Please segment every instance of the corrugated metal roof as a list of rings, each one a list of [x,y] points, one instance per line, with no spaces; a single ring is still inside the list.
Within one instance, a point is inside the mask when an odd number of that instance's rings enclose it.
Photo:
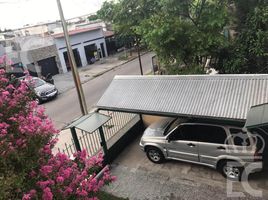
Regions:
[[[188,116],[231,119],[234,120],[244,121],[251,106],[268,102],[268,74],[259,75],[204,75],[148,76],[116,76],[97,104],[97,108],[103,109],[127,111],[131,112],[183,116]]]

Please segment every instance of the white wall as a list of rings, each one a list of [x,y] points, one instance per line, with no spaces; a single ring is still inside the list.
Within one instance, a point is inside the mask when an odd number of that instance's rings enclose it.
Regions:
[[[105,52],[106,56],[108,55],[105,41],[103,32],[101,28],[99,29],[73,35],[70,35],[70,42],[72,46],[72,49],[78,49],[80,56],[82,64],[82,66],[86,66],[87,65],[87,61],[85,53],[84,46],[86,46],[92,44],[96,44],[97,48],[101,48],[100,44],[103,43],[104,45]],[[66,50],[67,51],[65,42],[64,37],[60,37],[62,38],[55,38],[55,43],[58,50],[58,52],[61,64],[63,69],[63,73],[67,72],[67,69],[63,54]]]
[[[20,29],[14,31],[15,34],[20,36],[37,35],[44,35],[48,32],[48,28],[46,24],[42,24],[44,25],[38,25],[34,26],[24,27]]]
[[[5,36],[4,35],[0,33],[0,40],[5,40]]]
[[[36,35],[34,35],[32,36],[18,37],[14,38],[14,41],[20,45],[22,51],[30,50],[53,45],[54,43],[54,41],[52,37],[43,37]]]

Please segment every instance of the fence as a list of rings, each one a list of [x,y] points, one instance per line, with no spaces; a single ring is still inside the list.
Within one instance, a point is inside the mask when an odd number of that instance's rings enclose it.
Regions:
[[[106,141],[109,141],[113,137],[121,130],[132,120],[134,119],[136,115],[134,114],[118,112],[104,111],[100,111],[100,113],[111,116],[111,119],[103,125],[104,136]],[[92,133],[88,133],[84,131],[78,130],[76,130],[78,137],[79,142],[82,149],[86,149],[89,156],[92,156],[101,151],[102,151],[101,140],[99,130],[97,129]],[[65,153],[69,156],[72,156],[76,151],[75,145],[73,139],[68,143],[64,143],[64,148],[58,148],[58,151],[61,152]]]

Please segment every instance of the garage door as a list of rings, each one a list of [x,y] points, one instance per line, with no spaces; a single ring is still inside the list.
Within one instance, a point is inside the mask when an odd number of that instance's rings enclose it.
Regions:
[[[47,74],[49,74],[54,75],[59,74],[58,68],[56,62],[55,57],[52,57],[38,61],[38,65],[41,66],[41,72],[42,76],[47,76]]]

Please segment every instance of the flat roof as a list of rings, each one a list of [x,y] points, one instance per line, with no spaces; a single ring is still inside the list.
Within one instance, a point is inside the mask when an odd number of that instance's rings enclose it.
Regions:
[[[247,118],[247,114],[251,106],[266,103],[268,102],[268,74],[248,74],[232,75],[174,75],[170,76],[166,75],[162,76],[116,76],[96,105],[99,109],[149,114],[160,115],[203,118],[209,118],[240,121],[244,122]]]
[[[100,26],[96,26],[98,27],[91,27],[85,28],[75,29],[68,32],[69,33],[69,37],[70,36],[86,32],[89,32],[95,30],[102,29],[102,27]],[[52,36],[55,38],[59,38],[64,37],[64,33],[63,32],[61,33],[53,34]]]
[[[65,128],[65,129],[72,128],[74,127],[83,131],[85,131],[89,133],[92,133],[108,121],[112,117],[106,115],[94,112],[95,113],[90,113],[79,118],[75,120],[70,124],[66,127]]]

